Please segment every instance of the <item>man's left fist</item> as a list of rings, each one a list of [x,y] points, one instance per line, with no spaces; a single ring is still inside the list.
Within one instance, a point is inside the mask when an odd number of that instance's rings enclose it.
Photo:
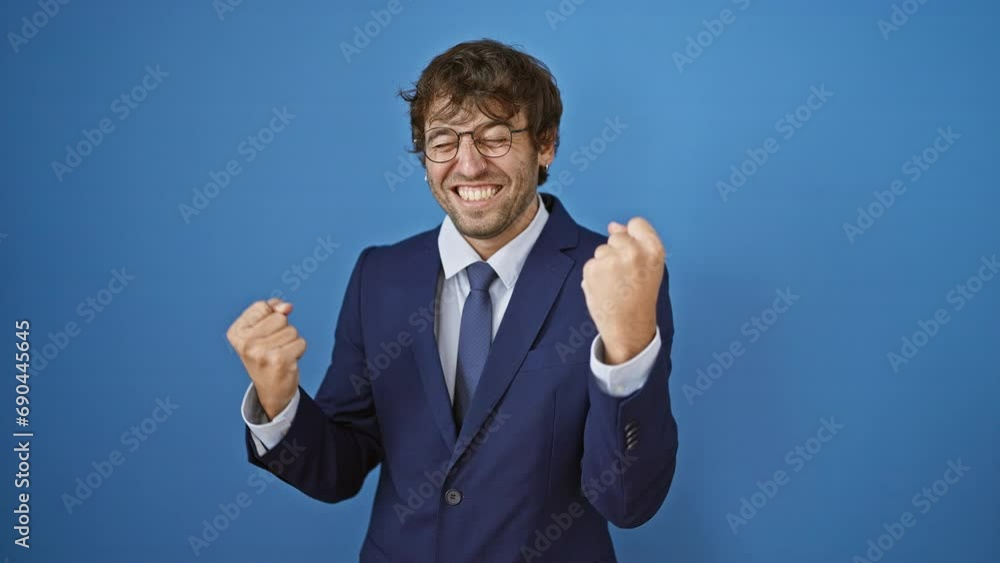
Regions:
[[[665,252],[662,242],[649,222],[636,216],[626,226],[613,222],[608,225],[609,241],[597,247],[593,257],[584,264],[582,285],[588,309],[604,344],[604,363],[615,365],[628,361],[648,346],[656,334],[656,304],[664,269]]]

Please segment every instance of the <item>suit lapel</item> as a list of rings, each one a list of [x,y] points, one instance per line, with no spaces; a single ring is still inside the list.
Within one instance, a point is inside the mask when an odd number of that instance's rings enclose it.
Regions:
[[[441,268],[440,254],[437,245],[438,230],[434,230],[427,237],[422,251],[415,253],[406,274],[414,283],[413,297],[405,310],[410,314],[419,312],[421,308],[430,310],[431,321],[426,330],[414,332],[414,354],[426,401],[436,424],[449,451],[454,450],[456,438],[456,429],[452,415],[451,404],[443,374],[434,328],[437,313],[435,305],[437,296],[437,286]]]
[[[531,344],[539,331],[575,262],[560,250],[575,247],[579,235],[577,226],[553,196],[543,193],[543,201],[551,201],[550,216],[529,255],[516,282],[512,296],[493,342],[492,347],[453,452],[449,472],[468,447],[510,385]]]

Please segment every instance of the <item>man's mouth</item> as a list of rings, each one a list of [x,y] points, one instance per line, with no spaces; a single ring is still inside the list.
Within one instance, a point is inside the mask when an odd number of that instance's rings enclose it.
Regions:
[[[502,189],[502,185],[495,184],[493,185],[475,185],[477,186],[462,185],[454,186],[451,190],[455,193],[464,201],[469,202],[477,202],[490,200],[497,195]]]

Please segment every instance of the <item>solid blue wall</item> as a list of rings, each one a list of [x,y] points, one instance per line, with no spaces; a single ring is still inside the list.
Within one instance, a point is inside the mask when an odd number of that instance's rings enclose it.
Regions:
[[[333,326],[351,266],[363,246],[395,241],[439,223],[443,216],[417,170],[405,167],[409,117],[395,92],[413,81],[433,56],[457,42],[488,36],[521,46],[551,66],[563,94],[562,143],[547,190],[558,194],[576,220],[596,229],[641,213],[655,224],[668,247],[676,331],[671,388],[681,441],[675,485],[659,515],[639,529],[613,532],[622,562],[814,562],[883,561],[994,561],[998,560],[997,359],[1000,278],[982,264],[1000,253],[997,207],[996,5],[991,2],[928,0],[805,3],[786,0],[647,2],[411,2],[407,0],[367,44],[346,56],[344,48],[387,2],[325,3],[244,1],[228,12],[203,2],[70,2],[31,33],[38,2],[7,2],[2,9],[4,95],[0,247],[6,373],[14,376],[15,320],[29,319],[32,350],[44,353],[32,366],[29,427],[14,425],[15,378],[4,389],[9,431],[31,431],[30,489],[15,489],[15,438],[0,461],[6,475],[1,556],[20,562],[86,561],[121,562],[355,560],[368,522],[374,476],[357,498],[334,506],[316,502],[246,464],[239,406],[248,378],[223,337],[228,324],[250,302],[278,292],[297,306],[292,318],[311,345],[302,363],[302,385],[315,391],[329,360]],[[14,546],[16,493],[30,491],[30,550]],[[189,541],[215,519],[227,527],[196,556]],[[626,125],[613,142],[600,146],[607,119]],[[219,508],[239,499],[250,503],[231,521]],[[227,187],[196,194],[229,166]],[[327,260],[312,262],[318,239],[335,248]],[[274,124],[259,149],[243,141]],[[66,155],[81,142],[85,156]]]

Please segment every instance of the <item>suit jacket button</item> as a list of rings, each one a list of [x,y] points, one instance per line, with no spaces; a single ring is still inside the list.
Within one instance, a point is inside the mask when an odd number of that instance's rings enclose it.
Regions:
[[[449,489],[445,494],[445,499],[446,503],[453,506],[459,504],[462,499],[462,495],[459,490],[453,489]]]

